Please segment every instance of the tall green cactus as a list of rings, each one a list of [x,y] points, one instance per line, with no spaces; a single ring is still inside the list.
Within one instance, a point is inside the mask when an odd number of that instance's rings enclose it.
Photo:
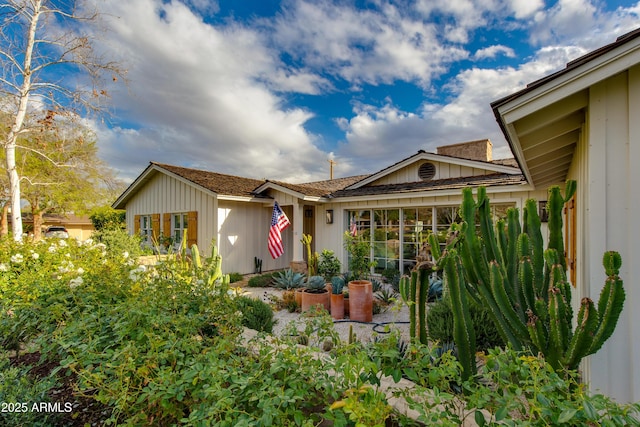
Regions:
[[[434,265],[431,259],[419,259],[417,264],[411,273],[411,277],[403,276],[400,280],[399,288],[401,296],[405,303],[409,306],[410,330],[410,338],[415,342],[419,342],[426,345],[428,340],[427,335],[426,306],[429,290],[429,279],[434,270]],[[439,257],[439,245],[434,234],[430,234],[428,238],[428,242],[431,254],[436,261]],[[424,257],[430,257],[426,253]]]
[[[603,263],[608,276],[596,307],[591,299],[583,298],[580,305],[576,329],[572,330],[571,286],[567,279],[562,228],[562,211],[565,204],[574,194],[576,187],[575,181],[568,181],[563,196],[558,185],[549,189],[547,208],[549,216],[547,250],[543,246],[543,241],[537,201],[528,199],[524,207],[522,227],[517,209],[509,208],[506,220],[497,221],[495,228],[485,188],[478,188],[476,203],[470,189],[464,189],[461,210],[462,224],[453,226],[451,231],[461,234],[454,246],[458,250],[449,252],[445,257],[459,259],[463,269],[454,268],[452,260],[445,264],[445,283],[459,284],[464,279],[469,295],[486,306],[503,339],[517,349],[527,347],[544,354],[547,361],[556,369],[566,368],[575,369],[583,357],[595,353],[612,334],[622,309],[625,295],[621,280],[618,274],[621,263],[620,255],[615,252],[606,252]],[[454,313],[454,322],[464,326],[467,307],[461,303],[462,313]],[[479,234],[475,226],[478,217],[480,222]],[[466,347],[468,341],[458,344],[458,337],[455,344]]]

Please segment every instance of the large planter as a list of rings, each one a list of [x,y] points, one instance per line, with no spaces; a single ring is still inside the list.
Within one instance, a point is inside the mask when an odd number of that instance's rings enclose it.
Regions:
[[[301,311],[303,312],[307,311],[316,305],[322,305],[327,311],[331,311],[331,306],[330,293],[325,290],[324,292],[320,293],[314,293],[306,291],[302,292],[302,298]]]
[[[350,319],[355,321],[370,322],[372,321],[373,311],[373,297],[372,284],[370,281],[362,280],[350,281],[348,285],[349,291],[349,315]]]
[[[348,317],[350,316],[349,303],[349,298],[347,293],[344,297],[344,314],[347,318]]]
[[[331,300],[331,314],[332,318],[336,320],[340,320],[344,318],[345,314],[345,305],[344,294],[334,294],[332,293],[330,298]]]
[[[304,292],[304,289],[295,289],[295,300],[299,308],[303,307],[302,306],[302,296]]]

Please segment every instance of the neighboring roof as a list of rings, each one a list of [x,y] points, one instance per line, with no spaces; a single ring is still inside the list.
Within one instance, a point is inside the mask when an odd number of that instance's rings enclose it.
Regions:
[[[58,224],[65,225],[94,225],[88,215],[82,215],[78,216],[70,213],[68,214],[43,214],[43,225],[54,225]],[[33,215],[30,213],[23,213],[22,216],[23,222],[33,222]]]
[[[402,168],[418,161],[425,160],[445,162],[458,165],[484,169],[493,171],[497,173],[511,174],[515,175],[520,174],[520,170],[516,167],[510,166],[488,161],[474,160],[458,157],[427,152],[420,149],[417,153],[402,160],[392,165],[362,179],[345,188],[353,189],[365,186],[381,178],[389,175]]]
[[[346,189],[337,191],[332,194],[333,197],[352,197],[374,195],[403,193],[427,191],[460,189],[469,186],[496,186],[522,184],[527,183],[522,174],[496,173],[494,174],[455,178],[451,178],[436,180],[384,185],[373,185]]]
[[[589,104],[589,88],[640,63],[640,28],[617,38],[615,42],[602,47],[566,64],[564,69],[531,83],[527,87],[508,96],[490,103],[497,121],[527,181],[537,188],[542,188],[565,180],[572,163],[575,151],[586,123]]]

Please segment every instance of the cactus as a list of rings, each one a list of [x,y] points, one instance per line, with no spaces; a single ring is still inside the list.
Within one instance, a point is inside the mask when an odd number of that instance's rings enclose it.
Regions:
[[[430,258],[432,255],[434,259],[439,258],[439,245],[434,234],[430,234],[428,238],[428,245],[424,247],[426,252],[419,257],[416,266],[411,273],[411,277],[404,276],[400,279],[399,288],[401,296],[405,303],[409,306],[410,316],[410,337],[412,341],[427,345],[427,334],[426,305],[429,292],[430,277],[434,270],[435,265]]]
[[[456,259],[445,262],[445,282],[461,288],[463,278],[470,296],[477,299],[486,306],[503,339],[517,350],[527,347],[534,351],[543,353],[547,361],[556,369],[575,369],[583,357],[595,353],[612,334],[622,309],[625,296],[622,281],[618,275],[622,260],[617,252],[606,252],[603,262],[607,278],[596,307],[590,298],[582,298],[575,330],[572,329],[571,285],[566,278],[566,266],[562,228],[562,211],[566,202],[573,196],[576,188],[575,181],[567,181],[564,197],[558,186],[550,187],[548,196],[549,234],[547,249],[544,249],[537,201],[529,200],[525,203],[522,227],[516,208],[508,209],[506,220],[497,221],[495,229],[491,218],[489,200],[483,187],[478,189],[476,203],[470,189],[464,189],[461,210],[462,223],[451,228],[461,236],[454,245],[457,250],[448,252],[444,257]],[[466,325],[464,301],[458,301],[463,312],[454,314],[454,322],[464,329]],[[462,356],[465,344],[457,340],[470,341],[461,330],[455,341]],[[476,218],[480,219],[480,233],[476,234]],[[456,268],[457,257],[463,268]],[[449,292],[455,292],[449,284]]]
[[[263,273],[262,272],[262,259],[258,258],[259,257],[254,257],[254,273],[259,274]]]

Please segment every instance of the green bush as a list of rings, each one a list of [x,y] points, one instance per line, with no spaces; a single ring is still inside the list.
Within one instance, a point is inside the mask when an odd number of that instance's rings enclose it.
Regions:
[[[135,258],[139,256],[143,253],[142,248],[142,236],[130,235],[125,230],[107,228],[93,233],[92,240],[105,244],[109,254],[113,254],[119,256],[126,253],[130,257]]]
[[[240,273],[236,272],[231,272],[233,273],[229,273],[230,284],[231,283],[233,283],[238,282],[243,280],[244,276]]]
[[[442,343],[454,342],[453,329],[453,315],[448,299],[443,299],[429,305],[427,312],[428,335],[432,341],[438,341]],[[485,351],[491,348],[504,346],[504,342],[500,336],[486,309],[474,303],[469,303],[470,313],[475,332],[477,349],[479,351]]]
[[[235,300],[239,310],[242,314],[242,325],[248,328],[261,332],[271,333],[275,322],[272,308],[267,303],[255,298],[244,296],[240,296]]]
[[[248,282],[248,287],[268,287],[272,286],[274,273],[264,273],[266,274],[261,274],[251,277]]]

